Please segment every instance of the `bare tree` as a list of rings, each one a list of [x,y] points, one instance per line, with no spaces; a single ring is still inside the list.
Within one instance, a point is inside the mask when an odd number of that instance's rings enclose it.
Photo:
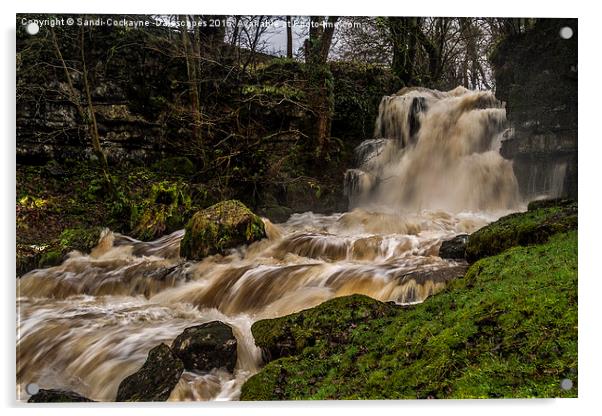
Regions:
[[[73,84],[71,72],[76,70],[68,67],[63,57],[54,28],[50,28],[51,37],[56,56],[59,61],[64,72],[66,81],[69,101],[73,103],[77,110],[78,114],[87,126],[89,135],[94,153],[98,159],[105,183],[110,193],[114,196],[117,194],[110,175],[106,156],[102,149],[96,120],[95,111],[91,96],[89,78],[85,56],[85,26],[80,26],[79,33],[79,44],[81,63],[82,68],[81,75],[83,80],[84,88],[85,102],[83,102]]]
[[[190,111],[193,119],[192,128],[193,141],[197,143],[202,152],[203,146],[203,141],[201,129],[200,102],[199,79],[200,43],[199,24],[192,24],[193,37],[194,41],[191,42],[188,28],[189,22],[188,16],[184,15],[180,17],[185,24],[181,29],[182,49],[186,64],[188,91],[190,103]],[[195,17],[191,16],[191,23],[195,23]]]
[[[313,15],[310,19],[309,37],[305,42],[305,56],[308,69],[308,80],[309,86],[308,103],[316,119],[315,128],[315,134],[317,143],[316,152],[318,156],[323,156],[324,149],[327,139],[330,135],[334,105],[334,90],[331,73],[326,63],[330,49],[336,24],[338,17],[334,16],[325,17]]]
[[[291,16],[286,16],[286,23],[287,45],[287,58],[292,60],[293,56],[293,45],[292,24],[292,20]]]

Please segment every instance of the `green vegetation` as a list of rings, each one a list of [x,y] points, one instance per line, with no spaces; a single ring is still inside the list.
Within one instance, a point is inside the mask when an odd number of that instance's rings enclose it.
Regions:
[[[130,213],[130,222],[134,235],[144,240],[148,240],[160,237],[168,230],[173,230],[181,227],[185,220],[184,214],[188,214],[191,207],[191,198],[189,194],[187,185],[181,181],[172,182],[168,181],[162,181],[151,184],[149,196],[138,203],[131,204],[129,207]]]
[[[516,213],[508,215],[470,235],[466,249],[466,253],[468,261],[475,261],[481,258],[497,254],[508,248],[518,245],[526,245],[542,243],[548,240],[551,235],[561,232],[577,229],[577,203],[573,201],[557,202],[554,206],[549,203],[536,203],[531,205],[531,210],[524,213]]]
[[[224,254],[227,249],[259,240],[266,237],[263,221],[238,200],[227,200],[219,203],[196,213],[186,225],[186,232],[181,244],[181,255],[190,259],[201,259],[206,256],[219,253]]]
[[[560,389],[560,381],[565,377],[577,382],[577,232],[555,235],[543,245],[512,248],[497,256],[483,259],[472,265],[465,278],[454,281],[445,291],[412,308],[395,307],[358,295],[332,300],[312,309],[279,319],[257,322],[252,328],[257,344],[270,354],[284,356],[269,363],[243,386],[241,400],[451,398],[538,397],[577,397],[577,388],[566,391]]]
[[[87,253],[97,244],[101,229],[105,227],[144,240],[150,240],[182,228],[193,213],[217,200],[219,196],[209,193],[203,184],[188,183],[182,176],[182,170],[169,174],[168,164],[175,168],[178,163],[187,169],[184,161],[156,165],[152,168],[124,166],[112,170],[114,184],[118,184],[118,199],[109,195],[98,175],[97,170],[85,163],[69,162],[60,166],[54,162],[41,166],[18,166],[17,173],[16,216],[17,234],[17,275],[21,275],[32,269],[58,265],[69,251],[78,250]]]

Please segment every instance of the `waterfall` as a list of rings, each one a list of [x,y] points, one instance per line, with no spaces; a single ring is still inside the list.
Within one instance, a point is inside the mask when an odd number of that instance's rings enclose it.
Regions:
[[[72,252],[60,266],[31,271],[17,280],[17,389],[20,400],[27,400],[27,383],[36,383],[39,387],[74,390],[93,400],[114,401],[120,381],[141,367],[149,350],[161,343],[170,344],[185,328],[217,319],[230,325],[238,341],[238,361],[233,372],[218,368],[206,373],[184,372],[169,400],[217,400],[238,398],[242,384],[262,366],[261,354],[254,342],[250,325],[259,319],[278,317],[312,307],[334,297],[360,293],[382,301],[413,305],[442,290],[450,279],[463,275],[467,263],[438,257],[442,240],[474,231],[503,215],[518,202],[517,188],[510,163],[499,156],[497,149],[505,123],[504,110],[490,92],[474,92],[459,88],[448,93],[416,88],[382,99],[374,139],[365,141],[356,149],[357,167],[346,172],[344,188],[354,209],[349,212],[324,215],[309,212],[293,214],[287,222],[275,225],[264,218],[268,238],[200,261],[188,261],[179,257],[179,247],[185,231],[181,230],[148,243],[105,230],[97,246],[89,253]],[[561,169],[550,186],[555,186],[562,174]]]
[[[395,95],[382,97],[375,127],[375,139],[368,140],[359,145],[356,150],[357,167],[346,172],[345,179],[345,192],[349,199],[350,207],[392,207],[409,211],[425,209],[443,209],[453,212],[509,209],[517,206],[519,202],[518,185],[510,163],[499,155],[499,146],[506,127],[505,109],[490,91],[472,91],[459,87],[448,92],[444,92],[422,88],[406,88]]]

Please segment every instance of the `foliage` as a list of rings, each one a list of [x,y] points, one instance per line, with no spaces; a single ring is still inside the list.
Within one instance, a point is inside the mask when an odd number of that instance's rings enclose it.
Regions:
[[[140,239],[147,240],[155,239],[168,232],[173,231],[183,225],[191,207],[191,199],[188,193],[188,188],[186,184],[180,181],[160,181],[151,185],[150,191],[148,197],[139,202],[135,201],[131,202],[129,207],[130,215],[130,224],[133,235]]]
[[[372,137],[379,104],[382,97],[393,93],[401,88],[401,84],[398,78],[394,76],[388,68],[380,65],[357,62],[332,62],[330,66],[334,79],[334,100],[333,135],[339,137],[357,141]]]
[[[174,157],[170,157],[156,161],[152,166],[153,169],[161,173],[176,175],[189,176],[193,175],[195,171],[195,167],[192,161],[188,157],[178,156]]]
[[[101,232],[101,227],[93,227],[91,228],[67,228],[62,231],[57,240],[53,241],[45,250],[41,252],[37,266],[40,268],[54,266],[60,264],[68,253],[74,250],[86,253],[90,252],[98,243]]]

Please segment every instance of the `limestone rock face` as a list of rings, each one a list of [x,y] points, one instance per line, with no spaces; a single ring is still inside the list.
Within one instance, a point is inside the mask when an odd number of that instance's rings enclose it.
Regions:
[[[197,212],[188,223],[185,228],[186,232],[181,244],[180,255],[189,259],[199,260],[207,256],[217,254],[224,254],[228,249],[260,240],[266,237],[265,227],[263,221],[243,204],[236,200],[228,200],[216,204],[203,210]]]
[[[225,367],[228,371],[232,372],[235,367],[237,359],[237,341],[233,334],[231,327],[219,321],[215,321],[192,327],[186,328],[183,333],[176,338],[172,345],[172,350],[183,362],[186,370],[199,372],[209,371],[214,368]]]
[[[502,141],[500,152],[505,158],[512,159],[514,170],[522,196],[527,200],[543,194],[552,197],[566,196],[577,199],[577,47],[578,29],[577,19],[541,19],[523,33],[510,36],[497,47],[491,57],[496,84],[496,97],[506,103],[507,118],[512,129],[506,140]],[[574,34],[569,40],[561,38],[558,31],[565,26],[571,27]]]

